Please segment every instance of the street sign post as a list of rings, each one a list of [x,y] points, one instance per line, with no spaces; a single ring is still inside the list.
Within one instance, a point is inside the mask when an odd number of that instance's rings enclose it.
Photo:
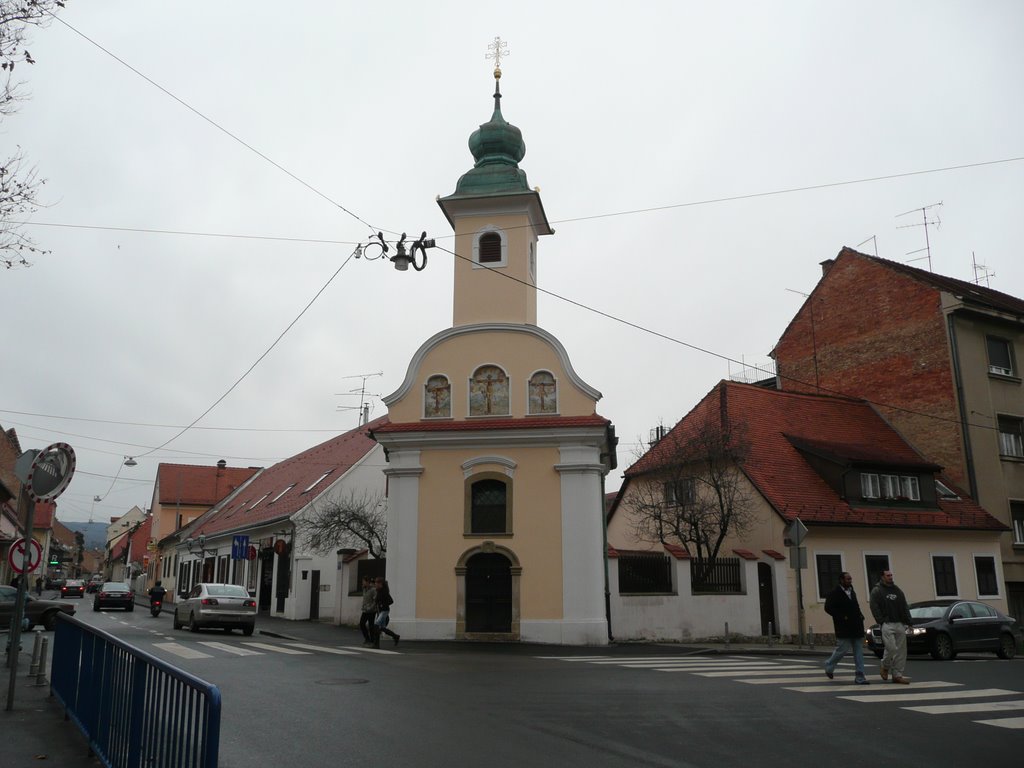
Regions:
[[[76,462],[74,450],[67,443],[55,443],[42,450],[30,450],[21,454],[15,462],[15,473],[22,486],[18,501],[18,521],[23,524],[26,537],[30,538],[33,527],[35,502],[50,501],[57,498],[65,491],[73,476]],[[26,574],[38,567],[41,556],[41,550],[35,567],[30,567],[34,546],[24,546],[19,583],[10,635],[10,649],[8,657],[10,672],[6,710],[13,710],[15,694],[18,656],[20,651],[21,627],[25,609],[28,578]]]
[[[790,567],[797,571],[796,576],[798,607],[798,628],[800,645],[803,646],[805,634],[805,615],[802,585],[802,571],[807,568],[806,549],[801,545],[808,533],[808,529],[797,516],[784,530],[784,544],[790,547]]]

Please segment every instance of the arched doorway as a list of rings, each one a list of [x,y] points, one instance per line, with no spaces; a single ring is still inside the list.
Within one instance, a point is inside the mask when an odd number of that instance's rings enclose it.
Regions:
[[[507,633],[511,631],[512,582],[510,564],[507,558],[498,553],[479,553],[468,559],[466,567],[466,631],[470,633]]]
[[[519,640],[519,584],[521,568],[515,555],[510,550],[485,541],[481,546],[464,553],[455,567],[458,585],[456,635],[458,639]]]

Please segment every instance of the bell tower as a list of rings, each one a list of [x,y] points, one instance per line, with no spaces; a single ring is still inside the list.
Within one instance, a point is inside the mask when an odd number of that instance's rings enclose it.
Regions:
[[[518,165],[525,155],[526,147],[520,129],[506,121],[501,113],[500,70],[500,46],[491,57],[496,59],[494,107],[490,120],[480,126],[469,138],[469,148],[475,160],[474,166],[459,179],[454,193],[437,200],[455,233],[453,325],[458,326],[496,322],[537,325],[537,245],[540,236],[552,234],[538,191],[529,189],[525,172]],[[493,47],[503,45],[497,39]]]

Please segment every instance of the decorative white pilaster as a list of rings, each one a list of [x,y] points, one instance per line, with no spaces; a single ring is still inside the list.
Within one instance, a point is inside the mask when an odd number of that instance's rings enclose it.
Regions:
[[[389,466],[383,471],[388,478],[387,547],[387,578],[395,601],[390,614],[392,628],[400,634],[409,633],[410,640],[414,637],[416,596],[417,586],[416,580],[418,552],[419,479],[423,472],[419,450],[392,450],[389,454]]]

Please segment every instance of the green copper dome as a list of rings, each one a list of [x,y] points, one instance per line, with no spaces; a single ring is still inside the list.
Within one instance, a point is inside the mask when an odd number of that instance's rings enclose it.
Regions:
[[[449,198],[486,196],[530,191],[525,172],[517,166],[526,154],[526,146],[519,128],[509,123],[503,118],[500,107],[500,70],[495,70],[496,89],[494,95],[494,111],[489,121],[483,124],[470,136],[468,144],[475,161],[474,167],[459,179],[455,193]]]

